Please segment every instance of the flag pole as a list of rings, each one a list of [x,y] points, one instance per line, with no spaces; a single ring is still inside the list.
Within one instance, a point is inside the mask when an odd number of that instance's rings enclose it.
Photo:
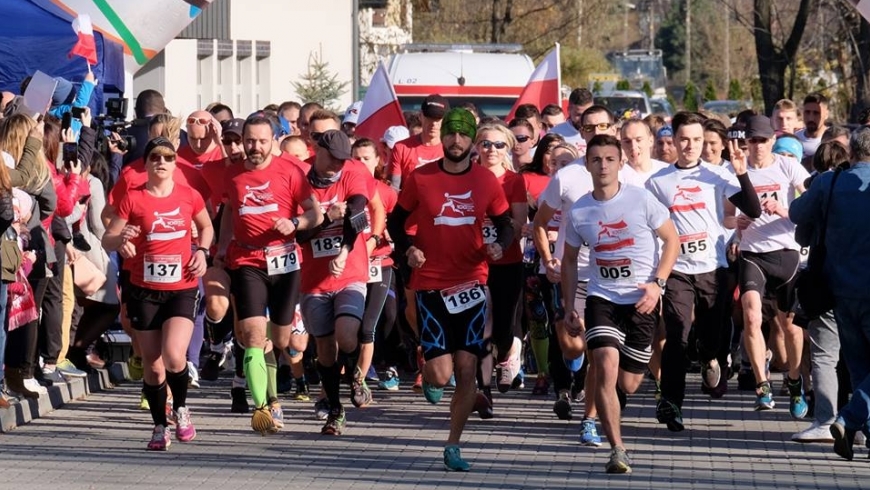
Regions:
[[[556,56],[557,62],[557,95],[556,99],[561,108],[562,101],[561,90],[562,90],[561,71],[561,58],[560,43],[555,41]]]

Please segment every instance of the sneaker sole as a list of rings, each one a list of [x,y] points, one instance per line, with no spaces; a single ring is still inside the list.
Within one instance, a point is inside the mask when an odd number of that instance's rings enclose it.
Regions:
[[[444,466],[446,471],[462,472],[466,472],[470,471],[470,467],[466,467],[456,468],[450,466],[445,463]]]
[[[176,440],[179,442],[183,443],[187,443],[192,441],[196,438],[197,434],[195,430],[194,431],[191,437],[185,438],[178,437],[177,433],[176,436]]]
[[[791,441],[804,444],[809,443],[834,443],[836,440],[830,437],[826,438],[822,438],[802,439],[792,437]]]
[[[257,410],[252,416],[251,425],[252,429],[264,436],[276,433],[278,429],[275,425],[270,413]]]
[[[553,410],[554,412],[560,420],[572,420],[572,409],[569,403],[562,400],[558,400],[554,405]]]
[[[588,447],[599,447],[603,444],[602,443],[599,439],[598,441],[581,441],[581,446]]]
[[[755,407],[755,411],[766,411],[773,410],[775,407],[775,402],[771,402],[769,405],[763,404],[756,404]]]
[[[832,424],[830,430],[831,434],[834,439],[834,453],[851,462],[854,458],[854,452],[853,447],[850,446],[845,427],[838,424]]]
[[[630,466],[624,463],[621,463],[616,465],[610,465],[606,466],[606,473],[611,474],[629,474],[633,472]]]

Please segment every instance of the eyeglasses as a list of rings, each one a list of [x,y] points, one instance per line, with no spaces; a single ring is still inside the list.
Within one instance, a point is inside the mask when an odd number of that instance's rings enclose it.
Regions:
[[[319,142],[323,135],[323,132],[310,132],[310,136],[311,140],[315,142]]]
[[[208,118],[188,117],[186,123],[187,121],[187,125],[195,125],[206,126],[210,124],[211,120]]]
[[[165,156],[167,155],[149,154],[148,160],[153,163],[161,162],[161,159],[167,162],[176,162],[176,156],[174,155]]]
[[[763,144],[767,143],[770,139],[759,137],[754,137],[752,138],[747,138],[749,139],[747,141],[751,144]]]
[[[488,150],[494,147],[500,150],[504,149],[508,146],[507,143],[499,141],[497,142],[487,140],[483,140],[479,142],[479,143],[482,148]]]
[[[521,143],[525,143],[531,139],[531,136],[525,135],[516,135],[515,137],[518,142]]]
[[[596,129],[600,131],[605,131],[610,129],[614,125],[610,123],[599,123],[597,124],[588,124],[580,126],[583,132],[594,132]]]

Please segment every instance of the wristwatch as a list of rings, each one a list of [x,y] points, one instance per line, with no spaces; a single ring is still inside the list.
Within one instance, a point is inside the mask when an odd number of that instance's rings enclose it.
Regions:
[[[382,243],[383,240],[381,236],[379,235],[372,235],[368,238],[370,239],[374,239],[376,244],[376,247],[380,247]]]
[[[203,252],[206,259],[208,259],[210,256],[209,249],[205,247],[197,247],[195,251],[201,251]]]
[[[298,229],[300,220],[299,221],[298,217],[292,217],[290,220],[292,224],[293,224],[295,229]]]
[[[663,295],[666,289],[667,283],[666,279],[656,278],[655,281],[662,291]]]

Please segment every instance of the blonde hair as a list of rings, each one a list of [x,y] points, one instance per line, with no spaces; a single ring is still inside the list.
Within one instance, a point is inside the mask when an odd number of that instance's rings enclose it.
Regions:
[[[17,166],[20,162],[23,155],[25,144],[31,130],[36,126],[36,122],[28,116],[23,114],[16,114],[2,120],[0,127],[0,148],[12,156]],[[50,173],[41,144],[36,161],[34,176],[23,186],[23,190],[34,193],[40,191],[50,179]]]
[[[502,124],[494,123],[485,123],[478,128],[475,140],[475,145],[479,144],[483,139],[482,135],[487,131],[491,131],[500,133],[507,144],[507,146],[504,157],[501,163],[503,168],[506,170],[515,171],[512,159],[512,154],[510,150],[516,146],[517,142],[516,138],[512,131]]]
[[[181,119],[173,116],[168,113],[164,113],[153,116],[155,120],[150,123],[151,127],[157,124],[162,124],[162,131],[157,136],[161,136],[167,138],[176,148],[180,146],[181,124]]]

